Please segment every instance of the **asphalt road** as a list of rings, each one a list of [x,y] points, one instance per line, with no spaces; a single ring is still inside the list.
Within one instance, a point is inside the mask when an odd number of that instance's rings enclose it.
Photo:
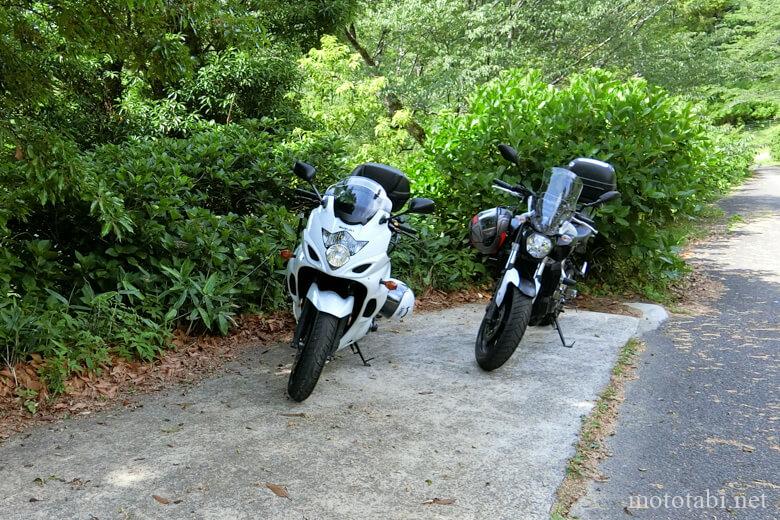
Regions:
[[[780,439],[778,432],[780,405],[778,368],[780,357],[780,168],[761,168],[750,182],[720,205],[730,215],[739,214],[745,220],[728,233],[696,248],[693,261],[713,279],[723,284],[720,295],[702,315],[674,316],[664,327],[645,336],[648,347],[642,355],[637,380],[629,385],[614,437],[608,443],[613,455],[599,467],[610,480],[592,484],[588,494],[571,512],[584,520],[633,518],[662,519],[775,519],[780,517]]]
[[[556,332],[549,328],[530,330],[511,362],[491,374],[480,372],[473,359],[473,342],[484,306],[470,305],[439,312],[419,314],[403,324],[385,327],[362,343],[365,353],[376,358],[365,368],[349,351],[327,366],[315,393],[300,406],[284,396],[292,353],[288,347],[257,346],[215,378],[197,384],[139,398],[136,405],[71,419],[14,436],[0,447],[0,519],[183,518],[364,519],[369,518],[546,519],[580,429],[581,416],[590,412],[595,398],[607,382],[619,348],[635,333],[639,320],[632,317],[583,312],[567,312],[561,320],[569,338],[578,342],[572,350],[561,347]],[[278,497],[265,483],[281,486],[290,497]]]

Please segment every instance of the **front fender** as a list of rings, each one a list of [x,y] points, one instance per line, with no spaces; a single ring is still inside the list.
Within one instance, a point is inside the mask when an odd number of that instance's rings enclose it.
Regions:
[[[318,287],[316,283],[312,283],[307,293],[306,298],[321,312],[333,315],[338,318],[342,318],[348,316],[352,313],[354,305],[354,296],[349,296],[345,299],[335,292],[331,291],[321,291]]]
[[[531,298],[535,298],[536,294],[536,288],[534,283],[528,280],[521,279],[519,273],[516,268],[511,268],[506,271],[499,285],[495,298],[495,303],[498,307],[501,305],[505,296],[509,286],[512,285],[518,288],[522,293]]]

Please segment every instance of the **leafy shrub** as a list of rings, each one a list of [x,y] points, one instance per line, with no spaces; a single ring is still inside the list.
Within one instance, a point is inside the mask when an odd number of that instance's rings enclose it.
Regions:
[[[95,295],[86,284],[74,303],[52,290],[45,300],[32,295],[22,298],[16,294],[9,295],[0,301],[0,342],[5,345],[2,361],[10,366],[32,354],[42,354],[46,361],[41,375],[52,391],[63,392],[65,379],[72,373],[84,370],[99,371],[101,365],[108,362],[110,350],[127,358],[153,359],[159,350],[164,347],[170,335],[168,324],[143,317],[126,305],[118,292],[109,292]]]
[[[0,172],[7,209],[0,220],[0,337],[9,346],[5,358],[10,363],[36,352],[53,361],[46,375],[56,388],[70,372],[82,366],[92,369],[107,359],[109,351],[148,359],[156,355],[172,323],[194,330],[227,333],[236,312],[278,308],[285,300],[282,281],[277,272],[283,267],[277,250],[294,245],[296,217],[288,208],[292,161],[298,156],[333,157],[340,164],[340,141],[299,132],[290,143],[263,130],[263,122],[207,127],[189,137],[134,141],[121,145],[105,145],[62,164],[49,160],[45,169],[32,166],[32,159],[4,165]],[[325,183],[337,173],[326,165],[321,171]],[[77,306],[71,304],[73,294],[82,295]]]
[[[776,125],[773,129],[769,138],[769,146],[772,159],[777,163],[780,163],[780,125]]]
[[[617,282],[650,293],[678,274],[683,264],[677,256],[680,236],[668,230],[697,216],[709,200],[746,174],[751,155],[730,136],[715,136],[694,105],[637,79],[622,81],[610,73],[596,70],[572,77],[565,87],[557,89],[542,81],[540,73],[511,70],[477,89],[466,112],[442,117],[427,142],[427,162],[418,165],[416,176],[440,204],[439,215],[453,224],[452,233],[464,237],[469,217],[479,210],[506,202],[489,185],[495,176],[518,181],[517,170],[511,170],[495,149],[503,141],[516,147],[522,160],[519,170],[524,183],[538,187],[544,168],[565,164],[574,157],[583,156],[606,160],[615,166],[622,200],[601,209],[599,219],[600,238],[590,254],[598,254],[599,277],[610,283]]]
[[[741,100],[724,104],[714,112],[713,117],[716,124],[744,125],[769,121],[780,117],[780,105],[776,101],[756,99],[754,100]]]
[[[295,90],[295,100],[318,132],[343,138],[351,164],[368,161],[382,162],[397,165],[406,164],[420,149],[404,128],[412,115],[406,110],[399,110],[390,118],[385,102],[387,82],[385,77],[367,74],[361,67],[362,58],[332,36],[323,36],[320,48],[311,49],[299,62],[301,74],[305,79]]]

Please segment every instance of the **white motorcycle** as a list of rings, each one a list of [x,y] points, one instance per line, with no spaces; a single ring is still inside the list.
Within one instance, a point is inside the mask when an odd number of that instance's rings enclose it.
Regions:
[[[309,164],[296,162],[292,172],[311,186],[312,191],[297,189],[298,195],[316,205],[310,214],[299,244],[288,260],[286,282],[293,301],[293,309],[297,324],[293,340],[297,352],[288,383],[288,392],[293,401],[303,401],[312,393],[326,362],[336,351],[349,346],[368,365],[357,342],[369,332],[376,330],[375,317],[398,319],[411,315],[415,300],[413,292],[404,283],[391,277],[391,264],[388,254],[396,244],[400,233],[414,237],[416,233],[399,218],[406,213],[432,213],[435,203],[429,199],[412,198],[406,211],[394,214],[409,200],[409,179],[397,169],[382,164],[368,163],[358,166],[351,175],[331,186],[322,197],[313,182],[316,170]]]

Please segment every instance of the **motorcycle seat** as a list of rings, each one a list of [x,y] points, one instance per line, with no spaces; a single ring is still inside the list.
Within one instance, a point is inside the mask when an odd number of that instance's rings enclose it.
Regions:
[[[387,165],[376,163],[365,163],[356,167],[350,175],[368,178],[380,184],[387,194],[392,204],[392,211],[396,212],[401,209],[408,200],[410,196],[410,183],[407,177],[399,170],[393,167]]]

